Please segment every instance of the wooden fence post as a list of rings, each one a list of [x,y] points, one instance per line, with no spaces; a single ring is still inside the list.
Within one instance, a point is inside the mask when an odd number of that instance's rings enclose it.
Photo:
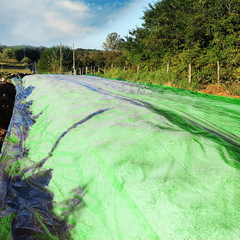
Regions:
[[[218,60],[217,62],[217,80],[219,86],[220,84],[220,64]]]
[[[73,74],[76,75],[75,61],[75,57],[74,44],[73,45]]]
[[[189,75],[188,79],[189,83],[191,83],[192,73],[192,66],[190,62],[189,64]]]
[[[62,61],[63,57],[62,50],[62,45],[60,42],[60,75],[62,72]]]
[[[139,74],[139,65],[137,65],[137,74]]]
[[[88,69],[88,67],[86,67],[86,70],[85,75],[87,75]]]
[[[170,67],[170,62],[168,60],[167,67],[167,73],[169,73]]]

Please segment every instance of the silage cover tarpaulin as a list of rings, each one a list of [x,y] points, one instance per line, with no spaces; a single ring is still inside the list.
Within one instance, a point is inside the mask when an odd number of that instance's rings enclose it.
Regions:
[[[11,230],[13,239],[236,239],[240,239],[240,176],[239,172],[240,150],[240,100],[203,94],[167,87],[148,84],[104,79],[90,76],[44,75],[25,76],[22,83],[15,79],[17,93],[13,115],[2,150],[1,161],[1,212],[2,224],[0,228],[1,235],[10,237],[8,222],[12,222]]]

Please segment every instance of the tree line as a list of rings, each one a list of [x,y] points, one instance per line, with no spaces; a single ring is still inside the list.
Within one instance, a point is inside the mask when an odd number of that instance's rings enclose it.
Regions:
[[[41,53],[47,48],[42,46],[41,47],[37,47],[25,45],[14,46],[0,45],[0,60],[2,61],[10,59],[14,59],[17,61],[21,62],[24,58],[28,58],[30,60],[27,62],[34,62],[39,60],[40,58]]]
[[[162,0],[153,4],[149,4],[149,8],[145,11],[142,18],[144,22],[141,27],[129,31],[129,35],[120,43],[121,49],[126,57],[126,61],[132,65],[141,65],[142,68],[148,69],[165,69],[168,63],[170,63],[170,71],[176,73],[180,79],[186,79],[189,65],[191,62],[194,80],[203,83],[211,82],[216,79],[217,61],[221,66],[221,81],[226,82],[236,81],[239,77],[240,71],[240,7],[239,0]]]
[[[17,61],[25,63],[33,64],[37,67],[37,72],[42,73],[46,72],[53,73],[60,73],[60,52],[62,49],[62,72],[69,72],[73,70],[73,50],[71,47],[63,45],[60,51],[60,45],[49,47],[19,46],[5,46],[1,45],[0,48],[0,61],[8,61],[8,59],[14,59]],[[114,64],[115,66],[124,65],[124,57],[121,51],[117,51],[113,50],[114,46],[110,44],[111,49],[105,50],[86,49],[78,48],[74,50],[75,58],[75,64],[77,72],[79,72],[79,69],[83,67],[94,67],[100,69],[106,68],[110,68]],[[117,48],[117,46],[114,47]]]
[[[204,84],[218,81],[216,75],[219,66],[221,70],[221,82],[226,83],[233,82],[239,80],[240,74],[240,7],[239,0],[162,0],[150,5],[144,12],[142,17],[143,23],[141,27],[137,27],[129,31],[128,35],[122,38],[116,33],[109,33],[103,46],[104,51],[96,50],[92,50],[76,49],[76,66],[83,67],[97,66],[109,68],[114,65],[115,67],[135,69],[139,66],[142,71],[155,71],[160,69],[167,70],[177,75],[177,79],[188,80],[189,66],[191,66],[192,81]],[[54,58],[56,63],[59,55],[59,47],[53,47],[44,51],[49,53]],[[70,49],[65,46],[65,57],[69,56],[69,66],[67,60],[65,65],[70,71],[72,66],[70,59],[72,54]],[[54,63],[50,56],[46,58],[43,53],[39,63],[45,57],[45,63],[41,65],[40,69],[44,70],[43,67],[47,66],[46,61]],[[50,70],[56,70],[53,66]]]
[[[78,48],[74,50],[75,60],[75,65],[78,74],[80,69],[84,68],[89,67],[95,68],[103,70],[105,68],[109,68],[113,65],[120,66],[124,65],[125,61],[125,57],[120,50],[116,50],[110,49],[103,51],[104,50],[86,49]],[[72,71],[73,63],[73,49],[68,46],[61,46],[59,45],[48,48],[42,53],[37,65],[38,72],[51,72],[60,73],[60,53],[62,50],[62,72],[67,72]]]
[[[177,78],[184,81],[188,79],[189,66],[191,66],[192,81],[204,84],[217,81],[216,74],[218,66],[221,70],[221,83],[236,82],[240,77],[240,7],[239,0],[161,0],[153,4],[149,4],[142,17],[143,25],[129,31],[128,35],[122,38],[116,33],[109,33],[103,45],[103,51],[99,50],[83,49],[79,48],[75,50],[76,62],[76,69],[87,67],[111,68],[111,66],[130,69],[135,69],[140,66],[140,70],[146,72],[160,70],[165,70],[175,74]],[[19,60],[25,56],[29,57],[32,61],[37,61],[37,70],[40,72],[60,72],[60,46],[33,48],[25,48],[15,47],[15,56]],[[63,61],[62,64],[64,72],[72,71],[73,62],[73,49],[67,46],[62,46]]]

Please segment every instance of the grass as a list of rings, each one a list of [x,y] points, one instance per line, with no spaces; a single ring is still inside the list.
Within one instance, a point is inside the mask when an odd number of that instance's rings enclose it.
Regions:
[[[235,82],[227,83],[221,83],[220,88],[216,88],[216,84],[205,85],[201,85],[197,82],[193,81],[190,84],[187,79],[178,79],[175,73],[168,73],[164,70],[150,71],[141,71],[138,73],[132,70],[127,70],[123,71],[120,67],[106,71],[105,74],[97,71],[96,75],[106,78],[121,79],[140,82],[150,83],[163,85],[180,88],[193,91],[199,91],[211,94],[208,89],[214,88],[214,95],[226,96],[231,97],[240,97],[240,80],[236,80]]]
[[[7,74],[12,73],[14,74],[19,73],[27,73],[31,74],[31,73],[30,69],[26,67],[24,63],[18,62],[18,61],[14,59],[10,59],[7,61],[0,61],[0,77],[5,77]]]
[[[1,218],[0,221],[0,226],[1,224],[0,233],[0,239],[4,239],[8,240],[12,239],[11,236],[11,228],[12,216],[7,216],[9,217]]]
[[[228,92],[233,95],[237,95],[240,96],[240,81],[238,81],[240,80],[236,81],[230,84],[226,84],[225,87]]]
[[[171,73],[167,73],[167,72],[163,70],[151,71],[144,71],[137,73],[136,71],[130,70],[126,70],[124,71],[118,68],[117,68],[110,70],[103,74],[99,72],[96,73],[96,75],[106,78],[110,78],[123,79],[133,81],[149,83],[164,85],[175,87],[177,87],[189,90],[198,90],[200,89],[200,85],[196,82],[189,83],[187,80],[179,80],[176,75],[177,74]]]

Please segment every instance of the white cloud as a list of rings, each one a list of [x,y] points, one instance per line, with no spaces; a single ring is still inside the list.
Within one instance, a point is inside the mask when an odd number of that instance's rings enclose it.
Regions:
[[[73,35],[71,34],[77,30],[77,26],[73,23],[71,23],[61,14],[54,12],[50,12],[45,15],[45,16],[48,28],[52,28],[55,32],[60,34],[63,33],[71,35]]]
[[[82,2],[72,2],[69,0],[22,0],[19,5],[19,0],[2,0],[1,4],[0,13],[3,19],[7,19],[7,21],[1,21],[0,31],[9,37],[9,42],[16,42],[17,39],[21,41],[31,41],[35,39],[36,44],[42,41],[44,45],[49,41],[60,38],[69,36],[70,37],[78,34],[77,32],[81,30],[81,36],[94,29],[86,25],[86,21],[91,20],[91,10],[89,6]]]
[[[98,5],[97,10],[102,10],[104,8],[100,6],[99,7]]]
[[[81,13],[85,13],[85,12],[89,11],[89,7],[85,4],[81,2],[77,2],[65,1],[58,1],[60,2],[56,2],[55,5],[57,5],[61,7],[63,9],[68,11],[73,12],[77,11]]]
[[[98,47],[94,48],[100,48],[104,40],[105,42],[106,33],[107,31],[109,33],[113,31],[118,32],[118,28],[113,30],[114,26],[123,28],[125,23],[126,33],[127,35],[128,25],[127,19],[133,13],[135,8],[139,8],[137,4],[133,5],[127,2],[113,1],[100,5],[96,3],[88,4],[81,0],[20,0],[1,0],[0,13],[0,42],[7,45],[21,44],[40,45],[51,46],[59,43],[60,41],[67,44],[71,41],[72,43],[75,42],[77,47],[81,47],[84,43],[89,45],[89,48],[96,46],[99,41]],[[145,0],[131,0],[132,2],[139,3],[143,2]],[[119,23],[123,20],[123,24]],[[79,42],[79,46],[77,46],[77,42]],[[83,47],[88,48],[88,46]],[[104,33],[105,37],[103,38]]]

